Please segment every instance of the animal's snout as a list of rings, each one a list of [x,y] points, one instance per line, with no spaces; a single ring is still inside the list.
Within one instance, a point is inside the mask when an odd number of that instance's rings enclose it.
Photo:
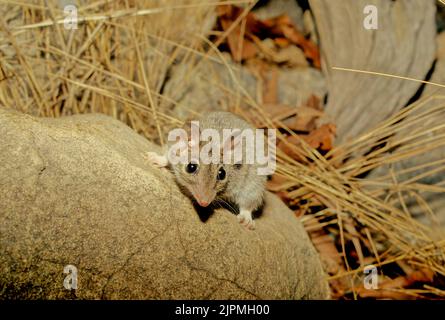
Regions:
[[[194,196],[194,197],[199,205],[202,207],[206,207],[210,204],[211,200],[210,202],[206,197],[202,197],[202,195],[199,196],[195,195]]]
[[[201,207],[205,207],[209,206],[212,202],[214,198],[215,197],[211,195],[207,192],[205,192],[200,190],[198,191],[192,192],[193,196],[196,201]]]
[[[203,207],[207,207],[210,203],[206,201],[198,199],[197,200],[198,204]]]

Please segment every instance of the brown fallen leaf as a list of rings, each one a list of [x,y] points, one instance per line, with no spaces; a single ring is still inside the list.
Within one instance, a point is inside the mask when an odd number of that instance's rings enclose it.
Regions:
[[[262,52],[265,60],[273,62],[277,64],[284,64],[290,67],[305,67],[310,66],[303,51],[297,46],[292,44],[282,48],[275,46],[275,42],[271,39],[267,38],[261,41],[258,37],[251,35],[250,37],[258,47],[258,50]]]
[[[316,124],[317,120],[324,115],[324,113],[316,109],[308,107],[302,106],[294,109],[296,116],[285,120],[283,122],[289,129],[298,131],[307,132],[312,131],[316,129]]]
[[[275,173],[269,181],[268,180],[266,186],[268,190],[274,192],[283,191],[287,189],[287,184],[289,184],[289,180],[284,177],[280,175],[276,174]]]
[[[405,276],[400,276],[394,279],[386,280],[379,284],[378,289],[369,290],[363,287],[365,286],[360,287],[357,291],[358,295],[363,298],[380,298],[403,299],[412,299],[416,297],[400,291],[394,291],[409,287],[417,283],[432,283],[434,276],[434,272],[429,269],[421,269],[413,272]]]
[[[308,231],[310,238],[319,254],[325,271],[329,274],[333,275],[345,272],[345,269],[343,265],[342,256],[335,245],[334,239],[325,232],[321,226],[317,229],[312,228],[312,231]],[[346,276],[341,278],[330,280],[330,285],[333,292],[333,298],[343,296],[345,292],[346,288],[348,288],[347,280]],[[316,218],[309,220],[313,220],[312,225],[320,224]]]
[[[332,149],[335,136],[335,125],[331,124],[326,124],[312,131],[307,135],[299,134],[288,136],[285,140],[287,142],[280,141],[276,147],[295,160],[301,162],[306,162],[303,154],[301,145],[303,140],[311,147],[316,149],[320,151],[328,151]]]
[[[291,45],[277,51],[272,58],[274,62],[281,64],[285,64],[290,67],[308,67],[309,65],[304,53],[300,48],[295,45]]]
[[[333,275],[343,271],[343,266],[342,268],[343,262],[341,256],[336,247],[332,238],[328,234],[323,234],[312,238],[312,242],[318,251],[323,261],[326,268],[326,272]]]
[[[320,98],[313,94],[312,94],[305,103],[304,106],[305,106],[321,111],[323,111],[323,108],[321,104]]]
[[[284,48],[289,46],[291,42],[286,38],[284,37],[278,37],[274,39],[276,45],[281,48]]]
[[[333,146],[333,142],[335,134],[335,125],[331,124],[325,124],[319,128],[312,131],[307,135],[303,135],[289,136],[286,141],[292,144],[297,146],[301,144],[301,139],[305,141],[310,147],[321,150],[326,151],[330,150]]]
[[[227,39],[228,45],[234,61],[239,62],[243,60],[255,57],[257,53],[257,48],[253,42],[244,37],[240,42],[241,36],[241,31],[239,25],[228,35]],[[221,24],[224,30],[229,29],[232,23],[232,21],[225,19],[221,19]]]
[[[246,28],[246,32],[254,34],[258,34],[265,31],[268,27],[264,22],[258,19],[254,13],[250,12],[244,17]],[[223,18],[229,20],[233,22],[237,20],[239,16],[243,13],[245,9],[243,8],[232,5],[221,5],[217,7],[217,14],[220,19]]]
[[[311,147],[325,151],[328,151],[332,149],[336,131],[336,126],[333,124],[325,124],[311,132],[308,136],[304,136],[302,137]]]
[[[264,104],[263,106],[266,113],[272,121],[277,121],[282,120],[288,118],[297,114],[297,109],[294,107],[289,106],[284,104]]]
[[[286,144],[284,141],[280,141],[277,146],[278,150],[279,149],[292,158],[297,161],[302,162],[304,158],[301,148],[295,148],[295,146],[297,146],[301,145],[301,141],[302,137],[294,136],[290,136],[286,138]]]
[[[269,76],[266,75],[263,88],[263,103],[268,104],[268,103],[272,104],[276,104],[278,101],[278,72],[276,68],[272,68],[270,72],[269,71]]]
[[[302,48],[304,53],[306,57],[310,59],[315,67],[319,69],[321,68],[320,54],[318,48],[315,44],[308,40],[300,33],[294,28],[290,26],[282,26],[283,33],[289,40]]]
[[[291,42],[297,45],[302,48],[304,53],[306,57],[312,61],[313,65],[317,68],[321,68],[320,54],[317,46],[311,41],[305,38],[303,34],[296,29],[288,15],[282,15],[275,18],[264,20],[263,23],[268,26],[271,33],[277,37],[283,37],[283,36]]]
[[[241,27],[244,23],[239,23],[230,33],[227,37],[227,42],[231,53],[234,60],[238,62],[247,59],[255,57],[257,53],[257,48],[253,42],[245,36],[249,33],[261,30],[261,23],[252,13],[248,13],[244,19],[245,30],[242,32]],[[222,5],[217,7],[217,12],[221,26],[224,31],[227,31],[242,13],[243,13],[244,9],[230,5]],[[244,33],[244,37],[241,38],[242,33]]]
[[[304,35],[295,27],[290,18],[286,15],[282,15],[273,19],[261,20],[256,17],[256,15],[250,12],[246,14],[242,21],[232,28],[232,24],[238,19],[245,9],[232,5],[222,5],[217,7],[218,20],[224,32],[231,31],[227,38],[227,44],[234,60],[238,62],[256,57],[260,49],[269,57],[274,61],[279,63],[288,62],[292,65],[305,66],[307,62],[300,53],[297,54],[296,48],[288,49],[292,43],[303,50],[304,57],[312,61],[312,64],[317,68],[321,68],[319,49],[311,40],[306,39]],[[267,38],[271,38],[278,48],[286,48],[286,51],[276,53],[267,46],[260,46],[261,42]],[[241,30],[241,26],[245,26],[245,30]],[[239,38],[243,35],[242,39]]]

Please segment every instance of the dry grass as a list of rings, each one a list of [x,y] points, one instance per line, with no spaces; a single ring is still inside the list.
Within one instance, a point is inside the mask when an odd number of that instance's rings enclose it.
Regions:
[[[63,24],[63,14],[56,1],[35,1],[31,2],[5,1],[9,5],[2,4],[1,33],[1,93],[0,101],[2,105],[40,116],[55,117],[79,113],[98,112],[110,115],[124,122],[151,139],[161,141],[160,128],[178,123],[169,110],[178,107],[176,101],[161,93],[171,65],[183,63],[195,63],[206,55],[200,38],[206,30],[206,25],[213,24],[213,10],[217,2],[185,1],[150,1],[107,1],[83,2],[78,11],[85,18],[81,19],[77,30],[65,30]],[[159,110],[158,105],[169,105],[165,110]]]
[[[301,165],[284,156],[279,157],[280,165],[278,172],[295,184],[286,186],[287,190],[295,189],[296,193],[289,192],[290,199],[306,198],[308,202],[307,207],[316,207],[322,205],[325,209],[315,214],[307,214],[302,218],[306,225],[314,225],[311,220],[324,221],[315,225],[317,230],[323,228],[340,241],[343,252],[347,242],[351,245],[358,258],[346,260],[343,254],[346,269],[332,276],[331,280],[348,276],[352,282],[351,291],[360,290],[364,267],[370,264],[378,266],[396,263],[402,266],[409,266],[415,270],[425,268],[440,277],[445,275],[445,238],[442,231],[428,227],[414,219],[406,201],[415,199],[428,217],[434,221],[434,215],[428,203],[423,197],[424,193],[432,192],[442,197],[445,191],[442,180],[435,184],[422,182],[426,178],[442,173],[445,169],[445,163],[442,159],[414,165],[399,170],[393,169],[401,162],[445,146],[445,129],[443,122],[445,115],[445,97],[435,97],[414,104],[372,130],[348,143],[337,147],[324,156],[311,149],[305,150],[307,157],[311,160],[310,165]],[[362,173],[388,166],[390,170],[380,170],[381,174],[364,178],[359,178]],[[421,293],[430,293],[443,296],[443,291],[427,289]],[[347,261],[355,260],[356,268],[352,270]]]
[[[63,13],[54,1],[24,1],[0,0],[0,106],[39,116],[56,117],[74,114],[96,112],[107,114],[122,121],[151,140],[161,144],[168,129],[181,123],[175,116],[175,108],[185,109],[193,116],[200,112],[189,106],[182,106],[162,91],[171,67],[177,64],[187,63],[193,66],[186,76],[193,77],[194,68],[207,59],[224,65],[239,89],[236,93],[224,87],[228,100],[240,102],[235,111],[252,120],[259,120],[271,127],[285,128],[282,123],[274,122],[266,116],[259,98],[250,96],[237,79],[238,73],[217,49],[217,45],[230,31],[224,33],[210,32],[219,39],[215,44],[207,39],[214,21],[214,9],[217,4],[244,2],[240,1],[205,2],[189,0],[175,1],[117,1],[83,1],[78,10],[83,17],[77,30],[65,30],[62,23]],[[444,182],[424,183],[426,178],[443,174],[445,161],[441,160],[420,163],[400,169],[397,163],[445,147],[445,97],[434,97],[406,108],[371,131],[322,155],[302,142],[301,146],[290,145],[305,161],[296,161],[278,150],[278,174],[286,180],[281,188],[286,195],[288,204],[300,215],[316,246],[327,263],[333,262],[334,268],[327,266],[335,297],[352,296],[365,296],[361,287],[364,266],[373,264],[379,267],[380,276],[389,293],[374,297],[415,298],[445,296],[436,279],[445,276],[445,236],[414,219],[407,202],[415,200],[426,216],[435,218],[425,193],[433,193],[443,197],[445,190]],[[422,269],[426,279],[435,279],[420,288],[407,288],[407,282],[390,283],[385,267],[396,265],[407,276]],[[323,244],[336,250],[331,257],[323,251]],[[382,167],[390,167],[376,175],[363,176]],[[282,133],[278,139],[285,141]]]

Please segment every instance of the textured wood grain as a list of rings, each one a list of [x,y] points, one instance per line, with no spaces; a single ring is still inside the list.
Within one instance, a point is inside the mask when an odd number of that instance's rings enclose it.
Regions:
[[[333,117],[338,128],[337,142],[341,142],[365,132],[404,106],[416,92],[421,84],[404,80],[332,70],[332,66],[388,73],[415,78],[423,80],[431,67],[435,56],[435,0],[409,0],[399,1],[377,0],[310,0],[320,38],[324,71],[327,77],[329,96],[326,112]],[[375,5],[378,9],[378,30],[366,30],[363,25],[365,15],[363,11],[366,5]]]

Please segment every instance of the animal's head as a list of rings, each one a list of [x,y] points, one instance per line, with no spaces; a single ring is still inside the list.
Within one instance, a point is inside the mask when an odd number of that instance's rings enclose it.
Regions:
[[[226,187],[229,177],[227,169],[224,165],[214,164],[204,164],[197,161],[192,161],[188,163],[176,165],[174,169],[178,183],[187,189],[187,190],[200,206],[206,207],[215,200],[218,194],[223,193]]]
[[[188,124],[190,129],[186,130],[189,133],[193,129],[197,130],[198,135],[189,134],[188,139],[186,144],[187,152],[187,160],[173,166],[173,170],[176,177],[177,182],[187,190],[200,206],[206,207],[215,200],[217,196],[224,192],[228,184],[236,173],[234,170],[239,169],[242,165],[223,164],[224,154],[226,152],[231,153],[235,147],[234,136],[223,139],[223,137],[214,137],[210,142],[214,139],[219,141],[217,145],[209,148],[209,141],[202,141],[200,128],[193,128],[193,122]],[[217,159],[214,159],[213,155],[218,155]]]

